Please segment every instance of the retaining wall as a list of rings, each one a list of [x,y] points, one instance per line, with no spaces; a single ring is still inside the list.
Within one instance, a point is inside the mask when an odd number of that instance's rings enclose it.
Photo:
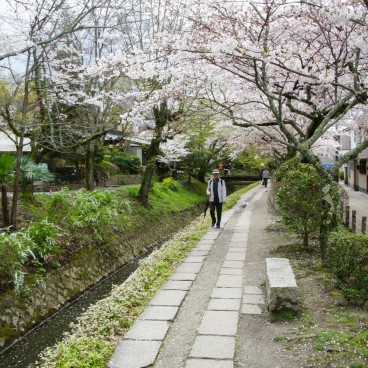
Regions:
[[[151,245],[181,229],[196,217],[203,209],[199,205],[186,211],[168,216],[153,224],[144,227],[138,232],[126,238],[120,239],[100,247],[78,255],[72,260],[46,275],[45,286],[35,286],[29,293],[18,296],[12,290],[0,296],[0,347],[11,342],[15,338],[21,335],[43,319],[77,296],[83,291],[123,265],[133,258],[139,255]]]

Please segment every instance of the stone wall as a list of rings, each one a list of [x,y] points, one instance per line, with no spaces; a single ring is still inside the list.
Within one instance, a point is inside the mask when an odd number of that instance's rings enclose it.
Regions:
[[[203,208],[197,206],[187,211],[171,215],[161,219],[160,221],[144,227],[144,231],[140,231],[126,238],[120,239],[93,250],[80,254],[68,263],[48,274],[45,280],[45,286],[37,286],[25,295],[16,295],[13,291],[0,296],[0,347],[8,343],[13,339],[21,335],[42,320],[49,314],[54,312],[69,301],[77,296],[84,290],[98,282],[98,281],[143,252],[151,245],[178,231],[195,218]]]
[[[121,174],[119,175],[114,175],[109,177],[105,183],[105,186],[117,186],[124,185],[139,184],[143,181],[143,176],[139,174],[135,175],[125,175]]]

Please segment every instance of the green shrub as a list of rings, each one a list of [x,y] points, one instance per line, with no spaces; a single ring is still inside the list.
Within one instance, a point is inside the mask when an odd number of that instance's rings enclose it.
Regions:
[[[48,221],[48,219],[44,219],[31,225],[25,232],[30,240],[31,239],[34,244],[34,248],[33,251],[36,258],[40,260],[46,260],[49,256],[59,254],[60,252],[59,240],[63,233],[61,229],[53,223]]]
[[[24,286],[29,264],[36,268],[33,272],[39,276],[43,272],[42,262],[47,260],[51,256],[60,252],[59,243],[59,237],[64,234],[56,225],[45,219],[39,222],[36,222],[26,229],[12,233],[0,233],[0,273],[5,276],[13,282],[16,291],[19,292]],[[41,281],[38,276],[37,281]]]
[[[180,189],[180,184],[172,178],[171,177],[163,179],[162,186],[163,188],[167,188],[173,191],[178,192]]]
[[[109,173],[110,175],[114,175],[118,173],[119,173],[120,169],[117,165],[111,162],[107,161],[101,161],[97,166],[96,164],[96,168],[98,168],[105,172]]]
[[[340,180],[344,180],[344,173],[345,172],[341,171],[339,173],[339,178]]]
[[[340,287],[346,295],[350,296],[368,298],[368,235],[358,234],[353,233],[349,230],[341,227],[341,228],[331,234],[329,238],[327,257],[327,263],[331,270],[336,276]]]
[[[118,151],[113,154],[111,158],[111,162],[118,166],[122,172],[124,172],[134,174],[138,174],[140,171],[140,160],[138,157]]]
[[[338,192],[335,184],[323,187],[321,183],[321,177],[317,171],[312,165],[301,163],[299,156],[282,164],[276,173],[276,178],[281,184],[276,192],[276,202],[282,214],[283,222],[297,233],[302,236],[304,245],[308,246],[310,237],[319,233],[320,226],[326,217],[325,210],[323,206],[323,200],[330,202],[332,208],[336,208],[338,201]],[[331,212],[328,217],[332,219],[335,213]]]

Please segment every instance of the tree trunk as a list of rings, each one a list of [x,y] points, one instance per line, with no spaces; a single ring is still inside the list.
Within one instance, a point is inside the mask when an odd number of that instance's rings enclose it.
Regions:
[[[147,207],[148,203],[149,192],[152,185],[152,180],[154,176],[156,163],[156,157],[152,157],[147,163],[146,168],[144,172],[143,179],[138,195],[143,206]]]
[[[160,146],[162,131],[164,127],[171,117],[170,111],[168,110],[166,102],[162,102],[159,107],[155,107],[153,110],[155,119],[155,129],[154,136],[147,152],[147,165],[144,174],[143,179],[138,195],[143,205],[146,206],[148,205],[149,192],[151,188],[156,166],[157,158],[160,153]]]
[[[94,190],[95,185],[94,184],[94,158],[96,142],[94,141],[90,141],[87,146],[86,159],[86,189],[90,191]]]
[[[7,193],[7,186],[4,184],[2,184],[1,189],[2,210],[3,216],[3,223],[4,227],[7,227],[11,225],[11,223],[9,213],[9,201]]]
[[[21,177],[21,162],[23,154],[24,130],[25,132],[24,126],[21,126],[20,132],[19,143],[17,147],[16,158],[16,162],[14,178],[14,184],[12,202],[11,217],[11,221],[12,231],[17,230],[17,214],[19,194],[19,189]]]
[[[306,248],[308,248],[309,244],[309,231],[307,223],[306,225],[305,223],[304,228],[303,243],[303,247]]]

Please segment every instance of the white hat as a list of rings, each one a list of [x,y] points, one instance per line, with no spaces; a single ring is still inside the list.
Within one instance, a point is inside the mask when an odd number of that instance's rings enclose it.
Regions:
[[[213,169],[212,172],[212,174],[219,174],[220,173],[218,169]]]

